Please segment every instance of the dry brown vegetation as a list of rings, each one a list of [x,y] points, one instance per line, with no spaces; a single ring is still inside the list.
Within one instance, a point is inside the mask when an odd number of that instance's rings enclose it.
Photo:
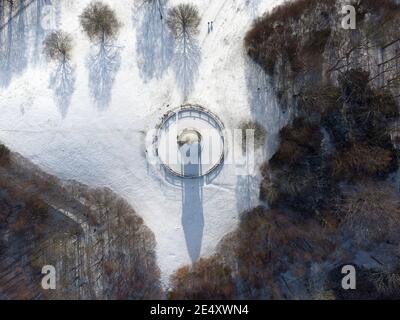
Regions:
[[[300,165],[309,159],[319,154],[321,148],[322,136],[319,127],[309,122],[303,118],[296,118],[291,125],[285,127],[279,132],[280,140],[280,146],[270,161],[270,165],[273,167],[291,166]]]
[[[270,298],[281,299],[287,297],[287,293],[290,288],[290,284],[284,280],[283,274],[290,270],[296,273],[300,282],[310,263],[322,261],[335,247],[327,238],[319,224],[312,220],[304,221],[284,215],[280,212],[259,207],[243,213],[238,229],[225,238],[220,245],[217,253],[209,259],[202,259],[191,267],[183,267],[172,276],[170,298],[225,299],[261,299]],[[222,287],[213,287],[217,284]],[[296,266],[293,271],[291,266]]]
[[[315,60],[315,54],[322,53],[324,49],[331,32],[328,23],[328,28],[322,29],[307,35],[299,34],[299,25],[305,16],[313,16],[313,12],[319,6],[323,7],[325,14],[319,18],[323,20],[327,18],[327,12],[331,11],[335,5],[333,1],[327,0],[301,0],[297,1],[290,1],[276,8],[256,21],[251,30],[246,34],[245,41],[245,45],[248,55],[263,67],[267,72],[272,73],[279,61],[288,61],[293,72],[296,73],[316,65]]]
[[[400,199],[398,191],[389,183],[370,180],[364,180],[354,185],[350,185],[342,190],[343,198],[336,206],[336,213],[341,217],[343,225],[348,228],[358,242],[366,244],[373,242],[395,241],[398,242],[399,238],[398,231],[400,227]]]
[[[245,37],[245,46],[250,57],[264,68],[266,72],[273,74],[275,70],[280,73],[290,73],[292,79],[299,74],[304,81],[306,75],[311,76],[310,80],[315,83],[315,76],[320,77],[323,71],[323,62],[328,62],[331,66],[329,72],[349,69],[362,62],[362,57],[357,55],[360,49],[369,49],[379,47],[386,49],[399,41],[396,27],[400,19],[400,5],[391,0],[386,0],[378,2],[367,0],[354,1],[357,11],[358,19],[357,30],[343,30],[337,26],[341,18],[340,13],[341,4],[337,1],[327,0],[299,0],[295,1],[288,1],[272,10],[256,21]],[[324,61],[326,51],[331,55],[335,51],[331,61]],[[285,67],[288,61],[290,68]],[[377,70],[377,74],[383,70]],[[386,69],[383,73],[390,71]]]
[[[372,270],[356,265],[357,279],[357,290],[342,290],[340,284],[342,278],[341,269],[342,265],[330,271],[326,286],[330,287],[335,299],[350,300],[398,300],[400,296],[400,273],[399,266],[396,266],[394,270]]]
[[[261,171],[263,178],[260,188],[260,194],[261,200],[267,201],[272,208],[285,207],[302,212],[307,215],[320,214],[325,204],[329,201],[332,188],[331,184],[328,178],[328,169],[325,164],[324,157],[322,153],[322,134],[319,126],[303,118],[296,118],[293,123],[280,130],[280,144],[277,151],[269,161],[262,166]]]
[[[331,84],[321,85],[311,86],[307,87],[301,94],[298,101],[299,107],[300,112],[306,117],[312,121],[317,122],[321,120],[321,118],[325,118],[331,113],[339,110],[343,102],[340,88],[335,86]]]
[[[348,148],[342,150],[336,154],[332,164],[332,173],[334,177],[339,179],[348,180],[359,177],[368,176],[372,177],[377,176],[385,176],[388,172],[392,171],[392,167],[394,156],[392,152],[376,146],[371,146],[361,144],[357,145],[354,145]]]
[[[229,299],[234,295],[235,289],[235,285],[231,273],[232,272],[230,268],[222,263],[220,257],[217,255],[210,258],[202,258],[192,266],[186,266],[179,269],[172,275],[171,280],[172,291],[169,294],[169,299],[176,299],[180,300],[185,299],[191,300],[208,299],[219,299],[217,300]]]
[[[107,189],[91,189],[75,182],[66,183],[46,174],[16,154],[10,153],[8,167],[0,167],[0,233],[2,241],[0,243],[0,297],[10,299],[144,299],[160,298],[162,294],[159,282],[159,271],[155,257],[155,239],[150,230],[144,225],[142,220],[126,202]],[[55,266],[57,274],[57,290],[53,291],[40,290],[41,268],[49,264]]]

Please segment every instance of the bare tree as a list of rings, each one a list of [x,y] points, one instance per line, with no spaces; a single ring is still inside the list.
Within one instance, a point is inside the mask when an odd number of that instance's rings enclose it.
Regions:
[[[72,46],[72,37],[68,34],[61,31],[54,31],[47,36],[43,42],[44,46],[44,52],[49,59],[57,61],[64,62],[70,60],[71,56]]]
[[[55,99],[62,117],[66,116],[73,92],[74,92],[75,76],[75,72],[74,68],[70,63],[72,47],[73,47],[73,40],[70,35],[61,31],[54,31],[46,37],[43,43],[44,49],[43,47],[44,52],[49,59],[57,62],[57,67],[51,72],[49,87],[53,90]]]
[[[107,40],[111,39],[116,37],[121,26],[121,24],[117,18],[115,12],[107,5],[97,1],[90,3],[84,10],[80,17],[80,21],[83,28],[86,33],[91,41],[99,40],[103,43]]]
[[[175,53],[174,66],[177,82],[183,93],[184,101],[187,100],[188,96],[194,85],[194,79],[197,75],[199,62],[201,55],[199,46],[195,37],[199,32],[198,28],[200,23],[200,19],[197,8],[193,5],[189,4],[181,4],[169,10],[167,20],[167,25],[176,41],[175,46]]]
[[[168,13],[167,24],[174,36],[178,39],[187,39],[195,35],[199,32],[198,28],[200,23],[200,19],[199,14],[197,9],[194,5],[188,4],[181,4],[171,9],[170,9]]]
[[[119,48],[115,46],[112,42],[116,37],[119,31],[121,24],[114,11],[109,6],[98,1],[93,1],[84,10],[80,17],[81,25],[91,41],[97,42],[98,48],[94,49],[98,52],[92,52],[88,58],[89,74],[89,85],[91,93],[98,107],[105,108],[108,104],[111,97],[111,88],[120,65],[120,59]]]

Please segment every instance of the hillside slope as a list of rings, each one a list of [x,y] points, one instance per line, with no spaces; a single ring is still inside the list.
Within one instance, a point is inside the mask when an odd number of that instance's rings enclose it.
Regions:
[[[108,189],[91,189],[74,181],[62,182],[56,178],[44,173],[34,165],[17,154],[8,152],[0,144],[0,224],[0,299],[156,299],[162,296],[159,278],[159,271],[156,261],[154,236],[127,203]],[[43,276],[41,272],[44,265],[55,266],[57,290],[42,290],[41,281]]]

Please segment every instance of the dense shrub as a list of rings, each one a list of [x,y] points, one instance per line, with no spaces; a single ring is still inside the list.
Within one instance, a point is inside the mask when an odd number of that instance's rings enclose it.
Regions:
[[[293,123],[280,130],[280,144],[276,152],[266,165],[262,167],[263,180],[260,187],[260,199],[266,201],[274,208],[290,208],[302,212],[307,216],[318,215],[329,201],[332,194],[332,189],[333,185],[329,179],[328,170],[322,148],[322,134],[319,125],[311,123],[303,118],[296,118]]]
[[[325,28],[321,30],[316,30],[312,33],[303,37],[296,28],[301,21],[302,17],[309,15],[319,6],[324,7],[326,11],[334,6],[334,2],[330,0],[301,0],[297,1],[289,1],[277,7],[260,19],[257,20],[251,30],[246,34],[245,41],[245,45],[248,55],[263,67],[267,72],[272,73],[278,61],[282,56],[283,61],[289,61],[292,71],[297,73],[310,67],[315,67],[315,59],[315,54],[323,52],[324,49],[331,32],[329,28]],[[320,19],[325,19],[322,15]]]
[[[358,1],[353,1],[353,5],[356,7],[357,17],[359,21],[360,21],[366,17],[366,15],[371,14],[378,16],[380,16],[383,21],[387,21],[389,19],[393,18],[399,12],[400,8],[399,4],[392,0],[382,0],[378,1],[370,0],[356,0]]]
[[[267,202],[273,208],[279,208],[284,211],[286,209],[295,210],[300,213],[305,217],[311,217],[315,215],[320,215],[324,208],[329,205],[332,196],[334,196],[333,190],[333,186],[326,174],[321,168],[311,168],[306,166],[294,169],[272,169],[268,175],[263,177],[263,180],[260,186],[260,199]]]
[[[199,30],[198,28],[201,20],[198,11],[197,7],[191,4],[180,4],[168,10],[167,24],[173,35],[178,39],[187,39],[198,34]]]
[[[342,201],[338,202],[335,209],[337,213],[341,218],[343,227],[347,228],[354,236],[354,239],[361,244],[368,244],[372,242],[378,242],[399,240],[398,231],[400,227],[400,196],[397,190],[391,185],[385,182],[380,182],[371,180],[359,181],[355,186],[344,187],[342,191],[343,195]]]
[[[219,299],[229,299],[234,296],[235,286],[231,273],[231,269],[222,262],[220,256],[216,255],[212,257],[205,259],[202,258],[191,267],[187,266],[178,269],[171,277],[171,283],[172,289],[169,294],[169,299],[186,299],[193,300],[210,299],[214,300]]]
[[[286,272],[296,264],[299,268],[299,274],[308,263],[321,261],[332,248],[330,243],[322,235],[315,231],[321,228],[315,221],[301,219],[298,215],[289,213],[285,214],[280,211],[257,207],[242,214],[241,220],[235,235],[230,240],[234,245],[234,253],[237,258],[238,279],[246,298],[263,298],[267,297],[280,299],[284,298],[281,288],[277,285],[277,281],[281,280],[281,275]]]
[[[339,82],[344,101],[351,104],[352,108],[363,107],[369,107],[365,104],[371,104],[371,108],[376,112],[380,112],[387,118],[394,118],[399,116],[398,107],[396,101],[393,97],[391,92],[385,89],[375,89],[370,86],[370,73],[359,69],[351,69],[340,75]]]
[[[238,228],[231,234],[225,237],[220,244],[216,255],[206,259],[202,259],[190,267],[186,266],[178,270],[171,278],[172,290],[169,298],[176,299],[266,299],[270,298],[281,299],[289,297],[284,294],[290,284],[282,284],[282,275],[293,268],[298,275],[302,276],[310,263],[317,263],[324,260],[334,248],[319,225],[311,220],[303,221],[294,215],[284,214],[278,211],[257,207],[242,214]]]
[[[260,198],[268,202],[271,208],[268,222],[256,219],[249,227],[256,233],[280,217],[279,231],[282,227],[292,231],[291,225],[310,217],[317,218],[304,221],[321,223],[337,233],[334,237],[353,237],[356,241],[346,241],[346,248],[342,250],[343,257],[334,256],[335,263],[345,260],[354,253],[347,246],[354,246],[355,253],[363,242],[375,247],[382,243],[400,243],[395,231],[399,226],[399,196],[397,191],[382,180],[398,168],[398,153],[395,149],[396,130],[393,125],[399,120],[399,107],[394,96],[399,86],[396,81],[398,56],[393,47],[398,41],[398,26],[400,19],[400,5],[391,0],[378,1],[362,0],[352,2],[357,6],[358,30],[345,30],[336,27],[342,3],[338,1],[315,1],[299,0],[286,2],[255,22],[245,38],[245,45],[248,55],[270,75],[282,107],[290,108],[295,117],[294,122],[280,131],[280,144],[272,158],[261,167],[262,181],[260,188]],[[384,297],[396,296],[400,278],[396,272],[381,272],[377,275],[370,274],[361,286],[359,297]],[[287,250],[286,241],[290,241],[285,233],[277,248],[278,260],[285,260],[286,265],[296,262],[296,254]],[[384,52],[390,59],[379,66],[376,52],[370,46],[378,48],[392,48]],[[272,288],[268,281],[258,279],[253,268],[249,267],[247,277],[253,279],[263,287]],[[267,261],[261,268],[270,279],[276,280],[276,275],[268,272],[268,267],[275,264],[269,255]],[[323,288],[323,294],[331,298],[341,298],[335,287]],[[266,244],[261,241],[261,246],[270,248],[274,240]],[[243,248],[243,256],[255,254],[245,250],[246,244]],[[258,243],[255,238],[251,238],[251,243]],[[314,225],[311,233],[319,229]],[[274,238],[268,231],[268,239]],[[345,181],[350,184],[343,187]],[[282,272],[287,270],[276,268]]]
[[[286,126],[281,130],[279,135],[281,140],[279,148],[270,161],[271,167],[279,167],[303,164],[308,161],[312,161],[314,156],[318,155],[321,148],[322,135],[319,126],[312,124],[303,118],[296,118],[291,125]]]
[[[338,178],[343,180],[366,176],[383,176],[392,171],[393,167],[393,162],[395,155],[389,150],[374,146],[370,146],[362,144],[353,145],[338,152],[332,162],[332,173],[335,178]]]
[[[324,85],[308,86],[300,93],[298,101],[299,111],[308,119],[318,122],[324,119],[331,114],[336,111],[341,110],[343,105],[343,101],[340,88],[335,86],[331,84]]]
[[[301,115],[316,124],[320,123],[323,128],[328,132],[335,147],[339,149],[348,148],[350,145],[360,143],[380,147],[384,149],[392,151],[393,147],[390,136],[392,124],[399,118],[399,112],[397,103],[391,92],[385,89],[374,89],[369,85],[370,73],[355,69],[351,69],[340,76],[339,81],[339,87],[329,84],[315,87],[312,85],[307,85],[299,95],[298,102],[298,108]]]
[[[45,174],[32,164],[15,154],[10,160],[10,166],[0,168],[0,234],[8,234],[0,243],[0,268],[4,277],[0,278],[0,294],[3,298],[12,299],[155,299],[163,296],[159,281],[160,276],[155,255],[155,241],[154,236],[129,204],[107,189],[92,189],[72,181],[61,183],[57,178]],[[41,267],[49,264],[54,265],[57,269],[57,290],[43,290],[37,285],[41,280]],[[16,272],[19,267],[24,270]]]

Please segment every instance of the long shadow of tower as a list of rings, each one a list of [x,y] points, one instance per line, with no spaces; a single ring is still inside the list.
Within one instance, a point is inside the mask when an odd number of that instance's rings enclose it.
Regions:
[[[182,156],[185,160],[182,164],[182,173],[185,177],[182,183],[182,222],[188,253],[193,263],[197,261],[200,256],[204,226],[203,205],[203,183],[201,159],[201,146],[200,142],[183,145],[180,149]]]

